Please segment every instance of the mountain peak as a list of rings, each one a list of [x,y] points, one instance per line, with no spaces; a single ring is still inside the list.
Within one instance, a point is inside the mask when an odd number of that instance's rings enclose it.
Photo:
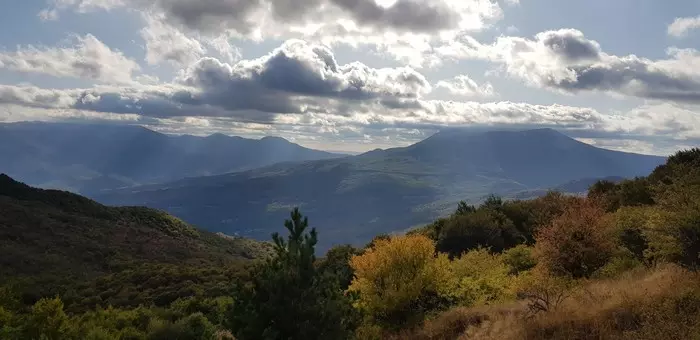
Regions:
[[[579,142],[551,128],[543,128],[524,130],[507,129],[495,130],[487,130],[483,128],[452,128],[439,131],[430,137],[414,145],[416,146],[452,144],[465,144],[478,143],[474,146],[491,141],[498,141],[501,143],[511,143],[518,144],[524,142],[529,144],[534,142],[543,143],[554,143],[554,144],[571,142],[578,143]]]
[[[275,136],[266,136],[262,138],[261,137],[261,141],[275,142],[290,143],[287,139],[281,137]]]

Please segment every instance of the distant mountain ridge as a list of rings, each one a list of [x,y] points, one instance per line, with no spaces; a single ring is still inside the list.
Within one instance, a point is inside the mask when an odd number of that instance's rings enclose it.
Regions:
[[[308,149],[278,137],[265,137],[259,140],[216,134],[204,137],[185,135],[167,135],[138,126],[27,122],[23,123],[0,124],[0,172],[5,172],[18,179],[37,186],[57,188],[86,193],[141,184],[165,182],[193,176],[211,175],[246,170],[281,162],[326,159],[343,156],[322,151]]]
[[[506,196],[522,191],[547,188],[582,179],[615,176],[627,178],[647,174],[665,161],[665,157],[649,156],[601,149],[575,140],[551,129],[540,130],[475,132],[452,130],[438,133],[418,143],[407,147],[379,150],[349,157],[292,164],[279,164],[243,172],[187,179],[159,185],[137,187],[109,192],[95,196],[98,200],[110,204],[144,205],[163,209],[186,220],[211,230],[234,233],[265,240],[278,221],[283,218],[291,207],[299,206],[324,236],[322,247],[341,242],[362,244],[378,233],[399,230],[430,221],[453,210],[458,200],[476,201],[492,193]]]

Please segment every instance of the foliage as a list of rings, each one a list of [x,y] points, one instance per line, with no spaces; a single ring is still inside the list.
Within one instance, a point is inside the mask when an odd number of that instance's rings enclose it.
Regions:
[[[457,300],[458,304],[465,306],[491,304],[504,301],[510,298],[509,294],[511,290],[513,279],[509,273],[511,268],[504,263],[500,255],[493,254],[488,250],[484,248],[479,248],[471,251],[464,254],[459,258],[452,261],[451,267],[454,283],[452,294]]]
[[[317,262],[318,271],[323,275],[334,277],[338,282],[339,286],[342,290],[346,290],[351,283],[354,276],[354,271],[350,265],[350,261],[353,256],[362,254],[363,251],[350,245],[341,245],[331,248],[321,260]]]
[[[697,273],[687,271],[671,266],[663,266],[636,272],[611,280],[600,280],[575,286],[564,294],[566,298],[550,311],[541,311],[535,314],[528,313],[516,304],[471,308],[457,307],[447,311],[426,322],[423,327],[412,330],[390,339],[427,340],[450,339],[503,340],[548,340],[593,339],[614,340],[697,339],[700,335],[700,281]]]
[[[448,253],[452,258],[460,255],[466,251],[480,247],[489,247],[494,251],[499,252],[523,242],[523,238],[514,225],[503,213],[497,210],[485,209],[479,209],[475,212],[464,215],[457,215],[452,217],[442,228],[437,240],[437,250]]]
[[[513,275],[521,273],[531,269],[537,264],[537,262],[533,255],[533,248],[525,245],[519,245],[504,252],[502,256],[502,260],[509,268],[509,273]]]
[[[275,245],[275,255],[264,264],[256,268],[249,283],[238,283],[234,289],[235,302],[229,313],[226,324],[235,334],[238,339],[341,339],[349,337],[353,324],[350,302],[342,293],[337,280],[318,271],[315,265],[315,247],[317,240],[317,234],[315,228],[308,230],[308,219],[302,216],[298,209],[293,209],[290,220],[286,220],[285,225],[289,235],[286,241],[278,233],[272,234]]]
[[[538,234],[535,249],[535,255],[538,261],[538,265],[542,265],[550,272],[556,275],[571,276],[575,278],[588,277],[605,264],[610,259],[615,248],[614,240],[611,236],[611,232],[602,219],[604,212],[602,208],[590,200],[585,200],[571,206],[560,216],[552,221],[550,225],[543,227]]]
[[[420,234],[435,240],[439,251],[446,252],[452,257],[458,256],[462,253],[480,247],[487,247],[496,253],[521,244],[534,245],[535,235],[540,227],[550,223],[552,219],[562,214],[567,207],[580,199],[555,192],[549,192],[545,196],[531,200],[515,200],[505,201],[498,197],[491,195],[478,207],[470,206],[463,202],[459,204],[456,212],[450,217],[438,219],[429,225],[410,231],[409,234]]]
[[[550,274],[545,267],[540,267],[524,275],[519,276],[514,286],[516,294],[527,301],[528,313],[535,314],[541,312],[547,312],[556,311],[570,294],[572,289],[577,283],[571,277],[554,275]]]
[[[140,304],[166,306],[180,297],[223,295],[232,278],[246,274],[246,268],[251,259],[268,256],[271,248],[270,244],[239,238],[226,238],[197,229],[159,211],[143,208],[114,208],[101,205],[84,197],[61,191],[35,189],[0,175],[0,225],[9,227],[0,228],[0,248],[4,250],[0,262],[0,276],[15,282],[22,304],[31,305],[43,298],[61,295],[68,311],[87,311],[99,305],[106,306],[134,307]],[[12,283],[8,280],[2,284]]]
[[[391,328],[406,326],[420,321],[426,312],[438,308],[447,296],[451,274],[447,257],[443,253],[436,256],[434,242],[422,235],[405,235],[377,241],[372,248],[367,249],[364,254],[354,256],[351,260],[351,265],[355,273],[355,278],[349,288],[350,292],[359,294],[359,299],[354,305],[362,311],[378,324]]]
[[[591,199],[598,200],[607,211],[615,211],[622,207],[640,206],[653,205],[655,202],[652,189],[649,184],[647,178],[636,178],[631,180],[624,180],[617,184],[609,181],[603,180],[597,182],[589,188],[588,197]]]
[[[468,205],[465,201],[460,201],[456,210],[454,214],[457,215],[464,215],[475,212],[476,208],[472,205]]]

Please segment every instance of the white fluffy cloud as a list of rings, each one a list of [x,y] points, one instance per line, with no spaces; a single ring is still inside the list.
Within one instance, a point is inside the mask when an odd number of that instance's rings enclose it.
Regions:
[[[458,75],[452,79],[439,81],[436,85],[437,88],[445,88],[450,94],[466,97],[491,97],[496,95],[492,84],[488,83],[488,82],[481,85],[477,84],[473,79],[466,75]]]
[[[540,32],[532,39],[517,37],[500,36],[493,44],[482,44],[469,37],[463,37],[438,49],[438,53],[454,58],[473,58],[489,60],[502,65],[507,74],[520,79],[533,86],[569,93],[575,93],[583,91],[594,91],[614,93],[644,98],[694,103],[700,103],[700,52],[693,49],[681,49],[673,48],[668,50],[669,59],[652,60],[634,55],[621,56],[611,55],[604,52],[598,42],[586,38],[582,32],[572,29],[563,29],[555,31]]]
[[[267,55],[257,59],[240,61],[232,65],[213,58],[203,58],[182,73],[177,81],[196,89],[191,96],[191,100],[217,106],[229,110],[247,109],[280,113],[302,112],[315,99],[367,100],[381,98],[417,98],[431,90],[431,86],[423,75],[409,68],[389,68],[375,69],[358,62],[342,65],[338,64],[331,50],[324,46],[312,44],[299,40],[290,40]]]
[[[58,47],[35,46],[31,45],[23,46],[14,51],[0,51],[0,69],[7,69],[20,72],[31,73],[40,73],[58,77],[83,78],[105,83],[130,83],[135,72],[139,71],[139,65],[119,51],[113,50],[107,46],[90,33],[84,36],[73,36],[74,46]]]
[[[157,18],[151,17],[146,17],[147,24],[140,32],[145,43],[146,51],[146,61],[152,65],[157,65],[165,61],[170,62],[179,66],[188,65],[196,61],[207,52],[198,40],[187,36],[178,30],[164,23]]]
[[[690,17],[676,18],[673,23],[669,24],[667,31],[669,35],[676,37],[682,37],[686,35],[693,30],[700,29],[700,16],[695,17]]]
[[[50,4],[42,13],[51,13],[54,18],[62,11],[73,10],[84,13],[96,10],[110,10],[116,8],[125,8],[159,18],[165,26],[179,30],[181,35],[200,37],[211,40],[221,36],[234,37],[258,41],[270,38],[285,40],[295,38],[318,41],[327,44],[342,44],[370,46],[414,67],[434,65],[440,61],[428,52],[441,41],[450,41],[459,33],[479,31],[489,27],[503,17],[502,5],[512,5],[518,2],[511,0],[390,0],[175,0],[48,0]]]

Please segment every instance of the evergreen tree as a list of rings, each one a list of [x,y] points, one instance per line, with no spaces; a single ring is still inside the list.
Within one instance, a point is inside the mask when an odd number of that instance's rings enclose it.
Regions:
[[[314,266],[317,235],[315,228],[307,232],[308,220],[295,208],[291,213],[291,219],[284,223],[289,234],[286,240],[277,233],[271,235],[275,244],[275,255],[264,264],[255,269],[250,284],[236,284],[234,291],[234,304],[227,317],[227,325],[238,339],[347,339],[352,332],[353,310],[349,300],[345,297],[336,279],[330,276],[319,273]]]

